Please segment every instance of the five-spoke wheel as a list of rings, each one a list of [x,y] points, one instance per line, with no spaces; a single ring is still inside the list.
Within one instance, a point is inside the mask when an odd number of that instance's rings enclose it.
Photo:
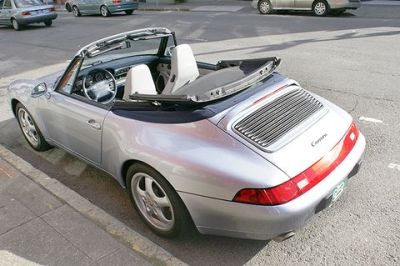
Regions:
[[[153,231],[162,236],[169,237],[174,237],[183,235],[192,228],[191,219],[181,199],[173,188],[164,177],[152,168],[146,165],[139,163],[135,163],[128,169],[127,178],[127,190],[136,210],[145,222]]]
[[[38,151],[43,151],[48,149],[51,147],[45,140],[33,119],[29,112],[26,109],[22,104],[18,103],[16,107],[16,111],[18,122],[25,138],[32,148]]]

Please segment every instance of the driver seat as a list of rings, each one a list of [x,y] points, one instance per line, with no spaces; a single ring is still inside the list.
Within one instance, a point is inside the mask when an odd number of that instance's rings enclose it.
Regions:
[[[169,79],[162,93],[163,94],[173,94],[177,90],[195,80],[200,76],[196,61],[191,48],[188,44],[183,44],[176,46],[173,50],[171,61],[171,71]]]
[[[157,93],[155,85],[150,71],[147,65],[141,64],[132,67],[128,72],[126,78],[124,91],[123,100],[130,101],[130,95],[137,94],[145,94],[156,95]]]

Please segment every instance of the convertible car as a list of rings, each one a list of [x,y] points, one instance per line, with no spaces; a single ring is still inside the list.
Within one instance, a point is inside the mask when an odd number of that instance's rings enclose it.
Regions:
[[[229,60],[211,64],[196,61],[190,46],[186,44],[177,45],[174,33],[164,28],[147,28],[111,36],[94,42],[79,50],[64,72],[32,80],[19,80],[10,84],[8,93],[10,105],[18,121],[24,137],[34,150],[43,151],[54,146],[60,147],[115,177],[127,191],[137,212],[154,232],[165,237],[179,237],[195,228],[201,233],[243,238],[284,240],[290,237],[316,213],[333,204],[345,189],[349,178],[357,172],[365,146],[365,140],[350,115],[330,102],[304,89],[295,81],[275,72],[281,61],[276,57],[245,60]]]

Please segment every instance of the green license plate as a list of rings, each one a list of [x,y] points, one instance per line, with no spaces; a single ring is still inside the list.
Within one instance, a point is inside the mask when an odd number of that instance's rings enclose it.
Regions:
[[[336,186],[331,195],[331,204],[332,204],[338,200],[343,193],[345,189],[347,186],[348,179],[347,178],[344,180]]]

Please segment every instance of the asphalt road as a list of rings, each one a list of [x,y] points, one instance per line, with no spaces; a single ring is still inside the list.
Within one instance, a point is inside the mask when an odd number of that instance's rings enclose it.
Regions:
[[[352,178],[345,193],[334,206],[318,214],[292,238],[282,243],[236,239],[211,236],[195,236],[189,239],[176,241],[159,238],[150,232],[135,213],[125,193],[112,178],[59,149],[54,149],[44,153],[36,153],[27,146],[13,119],[9,119],[5,111],[0,112],[0,143],[52,177],[56,178],[91,201],[184,261],[192,265],[293,265],[324,265],[398,265],[400,260],[400,122],[400,95],[399,90],[400,72],[400,7],[374,7],[363,8],[340,17],[317,18],[303,13],[290,13],[282,15],[261,16],[249,9],[238,13],[140,12],[132,16],[118,16],[103,18],[95,16],[76,18],[69,14],[61,14],[50,29],[37,25],[20,32],[0,27],[0,81],[20,73],[25,76],[46,74],[70,58],[84,44],[111,34],[148,26],[164,26],[176,31],[180,43],[191,43],[198,59],[213,62],[223,59],[269,56],[279,56],[284,60],[279,71],[300,82],[304,87],[325,97],[350,112],[368,141],[363,166],[358,175]],[[0,110],[5,110],[4,98],[5,90],[0,88]]]

